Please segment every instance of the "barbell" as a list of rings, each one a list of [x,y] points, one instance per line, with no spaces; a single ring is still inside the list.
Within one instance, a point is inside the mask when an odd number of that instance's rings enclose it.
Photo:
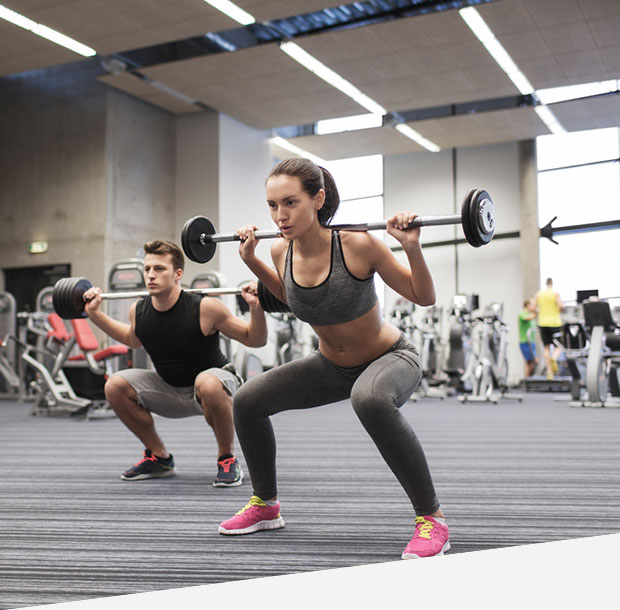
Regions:
[[[426,226],[461,224],[468,243],[474,247],[478,247],[488,244],[493,237],[495,230],[495,209],[492,199],[486,191],[481,189],[472,189],[464,199],[461,208],[461,214],[418,217],[408,225],[409,229]],[[187,257],[194,262],[205,263],[213,258],[218,243],[225,242],[240,241],[240,237],[235,233],[217,233],[213,224],[205,216],[196,216],[186,221],[181,234],[182,247]],[[356,231],[386,230],[387,220],[376,222],[352,224],[328,225],[331,230]],[[254,232],[257,239],[272,239],[282,236],[280,231],[259,230]]]
[[[52,301],[54,309],[59,316],[64,319],[70,319],[86,317],[84,293],[94,284],[84,277],[69,277],[58,280],[54,286],[52,296]],[[290,312],[288,305],[279,300],[266,288],[262,282],[258,280],[257,287],[257,296],[264,311],[274,313],[285,313]],[[235,295],[242,295],[242,288],[196,288],[192,289],[184,289],[185,292],[202,294],[206,296]],[[148,291],[130,291],[122,292],[103,293],[99,295],[105,300],[116,299],[133,299],[148,296]]]

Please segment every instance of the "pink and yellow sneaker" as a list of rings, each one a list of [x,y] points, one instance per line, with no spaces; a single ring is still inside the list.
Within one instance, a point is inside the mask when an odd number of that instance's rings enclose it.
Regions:
[[[407,559],[422,558],[443,555],[445,551],[450,550],[449,535],[449,530],[447,526],[431,516],[416,516],[416,524],[413,537],[405,549],[402,555],[402,559]]]
[[[270,530],[282,528],[286,525],[280,514],[280,506],[279,502],[273,506],[269,506],[260,498],[256,496],[252,496],[249,502],[244,508],[229,519],[221,523],[218,530],[220,534],[231,535],[249,534],[261,530]]]

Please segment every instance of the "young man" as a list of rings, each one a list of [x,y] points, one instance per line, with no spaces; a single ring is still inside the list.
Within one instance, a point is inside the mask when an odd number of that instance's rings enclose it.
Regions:
[[[523,305],[523,309],[520,312],[518,318],[518,325],[520,349],[525,361],[525,377],[529,377],[533,375],[538,361],[536,354],[536,349],[534,333],[535,329],[536,309],[534,302],[531,300],[526,300]]]
[[[543,344],[543,354],[545,362],[547,379],[552,380],[558,370],[558,366],[557,361],[561,353],[561,348],[559,342],[556,342],[556,338],[561,334],[562,326],[561,312],[563,311],[563,304],[558,293],[553,288],[553,282],[551,277],[546,280],[546,287],[538,292],[534,298],[535,306],[538,312],[538,324],[541,340]]]
[[[130,324],[117,321],[100,311],[101,288],[92,287],[83,295],[87,301],[85,310],[91,321],[110,337],[132,348],[145,347],[156,370],[129,369],[116,372],[105,383],[105,395],[117,416],[145,447],[143,459],[122,474],[121,479],[131,481],[175,475],[174,460],[156,431],[151,412],[167,417],[184,417],[202,414],[213,429],[218,447],[218,473],[212,485],[220,487],[230,487],[242,484],[243,473],[233,453],[234,429],[232,413],[232,397],[243,382],[219,348],[219,332],[250,347],[262,347],[267,341],[267,327],[264,313],[259,303],[254,282],[243,288],[242,295],[250,309],[250,322],[233,315],[221,300],[183,291],[180,284],[184,266],[183,253],[175,243],[157,240],[144,244],[144,278],[149,295],[132,304],[129,313]]]

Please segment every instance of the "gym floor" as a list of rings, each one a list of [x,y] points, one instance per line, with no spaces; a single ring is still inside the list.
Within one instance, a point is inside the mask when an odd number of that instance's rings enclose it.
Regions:
[[[217,524],[244,506],[252,491],[248,480],[238,488],[220,489],[210,486],[215,472],[215,446],[210,429],[196,418],[181,420],[157,419],[158,430],[175,456],[178,474],[170,479],[122,482],[118,475],[140,457],[141,447],[116,418],[81,420],[64,417],[32,417],[29,405],[0,401],[0,441],[4,465],[0,489],[0,608],[4,609],[398,560],[412,533],[413,516],[408,500],[375,449],[346,401],[304,412],[283,413],[273,418],[278,440],[279,489],[286,529],[228,538],[217,534]],[[455,399],[422,399],[402,407],[423,442],[440,500],[451,529],[451,554],[620,532],[620,408],[576,408],[555,399],[566,397],[565,393],[525,393],[523,402],[502,401],[498,404],[460,403]]]

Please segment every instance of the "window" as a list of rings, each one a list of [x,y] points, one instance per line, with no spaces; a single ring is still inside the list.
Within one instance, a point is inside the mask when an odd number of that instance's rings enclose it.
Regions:
[[[537,159],[539,171],[550,169],[614,159],[618,160],[620,147],[618,128],[611,128],[542,136],[537,138]]]
[[[613,128],[538,137],[537,144],[539,202],[539,222],[542,227],[555,216],[554,227],[568,226],[620,219],[620,128]],[[541,286],[546,277],[552,277],[556,288],[564,301],[575,301],[577,290],[598,289],[602,298],[620,297],[620,274],[614,271],[620,256],[620,230],[611,230],[561,235],[554,236],[559,245],[542,238],[540,246]]]

